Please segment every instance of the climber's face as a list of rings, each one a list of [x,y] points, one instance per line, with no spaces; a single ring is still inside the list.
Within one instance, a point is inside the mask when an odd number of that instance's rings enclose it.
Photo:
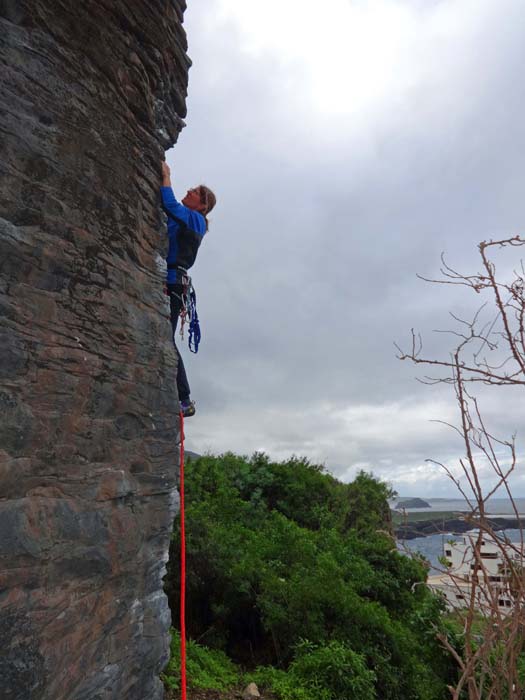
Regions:
[[[204,205],[201,200],[201,196],[200,187],[195,187],[197,188],[190,189],[182,200],[182,204],[187,207],[193,210],[198,211],[204,211]]]

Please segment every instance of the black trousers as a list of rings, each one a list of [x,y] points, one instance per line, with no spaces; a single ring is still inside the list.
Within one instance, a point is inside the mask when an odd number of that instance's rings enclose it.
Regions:
[[[182,285],[176,284],[172,285],[168,285],[168,291],[170,299],[170,314],[173,336],[173,341],[178,361],[176,378],[179,401],[184,401],[190,398],[190,388],[185,369],[182,357],[178,349],[175,341],[175,337],[179,316],[183,305],[182,298],[182,293],[183,289]]]

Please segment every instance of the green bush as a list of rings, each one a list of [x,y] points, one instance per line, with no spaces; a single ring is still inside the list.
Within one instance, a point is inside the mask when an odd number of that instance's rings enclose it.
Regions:
[[[376,677],[373,671],[368,670],[364,656],[355,652],[342,642],[332,641],[323,646],[304,642],[297,647],[296,656],[290,666],[289,672],[306,686],[313,690],[321,688],[328,692],[327,700],[374,700],[376,696],[374,688]]]
[[[367,696],[371,682],[380,700],[443,700],[454,667],[436,640],[436,631],[442,627],[440,603],[421,583],[427,575],[422,563],[400,555],[388,533],[388,488],[370,475],[360,474],[352,484],[343,484],[302,459],[274,464],[261,454],[248,459],[229,454],[219,457],[203,457],[190,463],[186,472],[187,496],[187,619],[191,636],[227,653],[235,661],[249,667],[274,665],[290,671],[274,675],[275,692],[287,700],[303,700],[300,694],[306,687],[310,700]],[[176,520],[166,587],[175,620],[179,611],[179,532]],[[347,675],[358,689],[334,690],[339,668],[349,668]],[[331,670],[326,678],[306,669],[322,663]],[[300,639],[309,639],[314,645],[302,655]]]
[[[240,673],[235,665],[222,651],[209,649],[188,639],[186,646],[186,669],[188,686],[201,689],[212,689],[226,691],[238,685],[240,680]],[[176,690],[180,689],[180,635],[178,631],[172,629],[171,652],[171,658],[163,674],[162,679],[167,687]]]
[[[329,700],[330,696],[327,691],[314,691],[310,688],[301,684],[299,680],[287,672],[270,666],[258,667],[256,670],[245,676],[245,682],[254,681],[260,689],[272,691],[276,695],[279,700]]]
[[[261,687],[268,688],[281,700],[376,700],[376,695],[374,686],[375,674],[367,669],[365,659],[342,643],[333,641],[324,646],[304,642],[299,644],[296,650],[296,654],[287,672],[270,667],[259,667],[255,673],[251,675]]]

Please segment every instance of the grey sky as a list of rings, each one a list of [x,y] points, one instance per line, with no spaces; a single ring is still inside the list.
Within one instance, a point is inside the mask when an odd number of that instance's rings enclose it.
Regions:
[[[480,302],[459,288],[428,285],[416,279],[416,273],[437,275],[441,250],[455,266],[472,273],[479,269],[476,245],[480,240],[523,232],[524,85],[521,76],[525,55],[525,5],[519,0],[328,0],[324,5],[302,0],[197,0],[184,15],[191,59],[187,125],[169,159],[176,194],[201,181],[215,189],[219,201],[193,272],[204,334],[198,356],[184,355],[198,412],[187,428],[188,448],[199,452],[231,450],[247,454],[262,448],[275,458],[304,455],[347,481],[362,466],[390,481],[400,492],[435,496],[455,493],[442,473],[424,463],[426,457],[453,464],[462,449],[452,433],[430,419],[457,421],[452,392],[416,383],[416,368],[396,360],[393,341],[408,341],[411,326],[423,331],[428,356],[437,356],[451,346],[451,338],[429,333],[434,328],[449,328],[448,310],[468,314]],[[504,399],[491,393],[484,406],[503,438],[522,428],[524,415],[517,393]],[[517,479],[516,489],[525,495],[525,480]]]

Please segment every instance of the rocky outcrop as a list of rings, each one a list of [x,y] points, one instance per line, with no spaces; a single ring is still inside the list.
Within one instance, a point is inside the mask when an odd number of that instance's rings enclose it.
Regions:
[[[476,528],[476,520],[471,517],[467,518],[459,516],[455,518],[439,518],[424,520],[418,520],[399,525],[395,531],[397,539],[402,540],[408,540],[437,534],[448,533],[461,534],[471,531]],[[523,520],[521,521],[515,518],[494,517],[486,519],[493,531],[497,531],[522,528],[525,524]]]
[[[0,3],[0,184],[2,192],[0,212],[0,630],[0,681],[2,698],[32,700],[158,700],[163,694],[158,675],[167,659],[169,612],[161,584],[173,517],[177,506],[178,430],[174,356],[157,262],[162,239],[157,195],[163,151],[175,142],[184,117],[188,66],[181,0],[5,0]]]
[[[395,507],[396,509],[400,509],[407,508],[405,509],[420,508],[431,508],[431,505],[422,499],[420,498],[407,498],[405,499],[400,499],[397,503]]]

